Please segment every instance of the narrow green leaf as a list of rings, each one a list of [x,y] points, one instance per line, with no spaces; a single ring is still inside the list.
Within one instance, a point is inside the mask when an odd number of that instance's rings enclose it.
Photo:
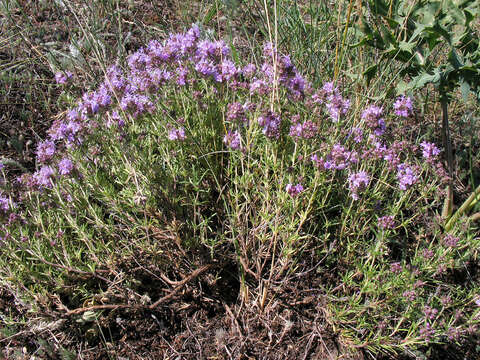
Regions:
[[[376,75],[378,68],[378,63],[367,68],[363,73],[363,75],[366,79],[367,86],[369,86],[371,79]]]
[[[215,2],[214,1],[210,8],[203,20],[203,23],[206,27],[212,19],[216,16],[217,10],[217,6]]]

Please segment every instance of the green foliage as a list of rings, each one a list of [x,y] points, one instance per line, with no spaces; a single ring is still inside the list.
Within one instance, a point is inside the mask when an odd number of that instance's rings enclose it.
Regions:
[[[457,1],[450,0],[436,1],[430,0],[412,1],[398,1],[394,0],[387,2],[380,0],[372,0],[364,3],[370,12],[365,16],[361,20],[359,45],[372,46],[381,50],[383,58],[392,58],[403,63],[401,75],[408,75],[411,79],[410,83],[400,82],[397,89],[400,94],[423,88],[428,83],[434,84],[442,94],[446,94],[457,86],[461,86],[462,94],[466,97],[469,91],[473,91],[480,100],[480,51],[478,33],[474,26],[478,20],[479,3],[475,0]],[[440,54],[448,54],[443,62]],[[370,77],[375,68],[371,68],[368,73]]]

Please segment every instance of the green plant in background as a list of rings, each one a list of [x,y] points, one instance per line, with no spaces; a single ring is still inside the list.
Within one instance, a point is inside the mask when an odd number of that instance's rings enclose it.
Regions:
[[[474,0],[455,1],[451,0],[438,1],[426,0],[418,1],[370,0],[363,3],[369,11],[361,18],[360,33],[360,41],[357,45],[374,47],[381,50],[383,58],[394,59],[403,63],[400,75],[410,77],[408,82],[401,81],[397,86],[397,93],[413,92],[422,89],[428,84],[433,84],[438,93],[442,111],[442,136],[447,159],[449,175],[453,176],[454,161],[449,129],[448,106],[452,91],[459,86],[465,100],[472,91],[480,101],[480,51],[478,33],[474,26],[478,19],[479,3]],[[467,201],[452,217],[453,195],[451,182],[447,189],[447,196],[442,214],[446,222],[446,229],[450,230],[455,221],[470,208],[471,201]],[[373,65],[364,72],[369,78],[375,75],[378,65]]]

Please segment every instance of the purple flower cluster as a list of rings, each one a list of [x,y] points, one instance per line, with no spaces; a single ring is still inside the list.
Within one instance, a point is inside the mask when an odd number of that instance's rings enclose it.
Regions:
[[[380,136],[384,134],[386,127],[384,119],[382,118],[383,110],[382,108],[374,105],[371,105],[365,109],[362,114],[361,118],[363,119],[366,126],[373,131],[376,136]]]
[[[390,266],[390,271],[395,274],[401,273],[403,269],[401,264],[398,262],[392,262]]]
[[[362,142],[364,133],[362,129],[359,127],[354,127],[349,131],[348,136],[348,137],[353,136],[353,139],[356,144],[357,142],[357,144]]]
[[[413,106],[412,99],[409,97],[404,96],[400,96],[395,102],[393,106],[395,111],[395,114],[402,117],[408,117],[413,111]]]
[[[41,188],[44,187],[50,188],[53,184],[54,171],[53,170],[50,166],[46,165],[44,165],[38,171],[33,174],[33,178],[35,182],[35,186],[36,185]]]
[[[65,71],[67,72],[57,72],[55,75],[55,80],[57,84],[65,84],[71,80],[73,76],[73,74],[69,71]]]
[[[265,136],[269,138],[273,138],[278,139],[280,136],[280,131],[281,119],[279,115],[271,111],[267,111],[264,115],[259,117],[257,121],[260,126],[264,128],[262,131]]]
[[[455,246],[456,248],[460,239],[459,238],[452,235],[452,234],[448,234],[444,236],[443,241],[445,245],[445,246],[454,248]]]
[[[178,128],[171,128],[173,129],[169,130],[168,137],[169,140],[174,141],[178,140],[182,141],[186,139],[185,131],[186,130],[182,127]]]
[[[5,213],[10,209],[10,202],[8,198],[0,194],[0,210]]]
[[[425,249],[422,251],[422,255],[425,259],[429,259],[433,258],[434,254],[434,252],[430,249]]]
[[[314,100],[316,102],[324,102],[328,112],[333,122],[338,122],[341,116],[346,114],[350,106],[350,102],[348,99],[344,99],[340,93],[337,87],[334,86],[333,82],[326,82],[319,93],[313,95],[315,96]]]
[[[397,166],[397,178],[399,182],[399,188],[402,190],[407,190],[408,188],[416,183],[418,179],[412,167],[404,163],[401,164]]]
[[[309,120],[306,121],[302,123],[296,121],[295,122],[296,118],[291,125],[289,135],[295,138],[311,139],[312,138],[316,136],[318,132],[318,126],[313,122]]]
[[[36,157],[38,162],[43,163],[47,161],[52,158],[55,153],[56,149],[55,144],[53,141],[47,140],[46,141],[40,142],[37,146]]]
[[[438,310],[429,306],[425,306],[424,309],[424,315],[426,319],[430,320],[434,320],[438,312]]]
[[[411,302],[415,300],[417,295],[415,291],[416,290],[406,290],[402,295],[406,300]]]
[[[304,191],[303,185],[299,184],[294,185],[290,183],[286,185],[286,191],[290,196],[294,197]]]
[[[77,136],[81,131],[84,127],[78,120],[77,122],[78,113],[76,110],[72,110],[67,116],[71,119],[67,122],[55,122],[52,126],[49,131],[49,136],[52,141],[66,140],[67,145],[72,145],[81,139]]]
[[[58,164],[59,173],[62,175],[66,175],[70,174],[73,169],[73,163],[70,159],[66,158],[63,158]]]
[[[358,154],[354,151],[349,151],[343,146],[339,144],[335,144],[332,148],[331,152],[327,155],[325,159],[319,157],[315,154],[310,158],[316,165],[318,167],[324,170],[343,170],[347,168],[352,164],[358,163]]]
[[[247,106],[243,105],[238,102],[235,102],[230,104],[229,103],[226,116],[228,121],[233,122],[245,123],[248,121],[246,115],[246,110]]]
[[[260,79],[255,79],[263,82],[256,83],[255,87],[261,90],[268,89],[269,85],[273,85],[276,79],[277,79],[280,84],[284,86],[287,91],[290,98],[295,101],[300,100],[304,98],[306,89],[311,87],[301,75],[293,64],[289,55],[280,55],[270,42],[264,46],[264,51],[263,53],[265,61],[261,67],[261,71],[264,77]],[[272,63],[274,59],[278,62],[276,64]]]
[[[431,161],[436,159],[440,153],[440,151],[436,146],[434,143],[431,143],[423,141],[420,145],[422,149],[422,154],[424,158],[428,161]]]
[[[234,150],[237,150],[241,148],[241,137],[239,132],[237,131],[231,132],[233,131],[227,131],[229,132],[225,135],[223,140],[225,144],[229,147]]]
[[[383,230],[392,229],[394,228],[396,224],[395,223],[394,216],[388,215],[386,216],[385,216],[378,218],[378,227]]]
[[[359,197],[358,193],[365,190],[368,186],[370,181],[370,178],[368,174],[364,171],[360,171],[360,172],[350,174],[349,178],[348,176],[349,187],[353,200],[357,200],[360,198]]]

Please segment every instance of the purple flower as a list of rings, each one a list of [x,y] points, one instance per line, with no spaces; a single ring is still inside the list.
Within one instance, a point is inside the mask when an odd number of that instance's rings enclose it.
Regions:
[[[294,77],[290,78],[286,83],[286,88],[292,93],[294,98],[296,99],[300,99],[303,97],[306,83],[305,79],[299,74],[297,73]]]
[[[260,95],[264,95],[269,91],[269,87],[267,83],[264,80],[260,79],[254,79],[254,81],[250,84],[249,89],[251,95],[253,95],[256,93]]]
[[[326,107],[328,111],[333,122],[337,122],[340,120],[340,116],[346,114],[350,106],[350,101],[342,97],[338,92],[334,91],[334,93],[328,96],[327,99]]]
[[[393,229],[395,226],[395,221],[393,216],[389,215],[387,216],[385,216],[378,218],[378,227],[383,230],[389,229]]]
[[[333,82],[327,82],[323,85],[322,90],[328,95],[333,95],[334,93],[337,89],[335,87]]]
[[[180,66],[176,69],[177,77],[177,81],[176,81],[178,85],[182,86],[186,85],[187,82],[188,70],[187,68],[181,65],[178,65]]]
[[[110,92],[115,93],[119,95],[123,92],[126,86],[126,81],[123,75],[123,73],[119,66],[113,65],[107,69],[105,83],[104,83],[106,87]]]
[[[286,190],[287,192],[290,196],[294,197],[296,196],[304,190],[303,186],[300,184],[292,185],[294,184],[289,183],[288,185],[287,183]]]
[[[126,91],[123,97],[120,101],[120,108],[125,111],[132,113],[135,118],[139,115],[145,112],[150,112],[154,110],[154,105],[146,95],[142,95],[138,93],[134,92]]]
[[[402,296],[406,298],[409,301],[414,301],[416,297],[416,293],[415,290],[408,290],[404,292],[403,292]]]
[[[229,132],[225,135],[223,140],[225,144],[234,150],[237,150],[241,148],[241,137],[239,132],[237,131],[231,132],[233,131],[227,131]]]
[[[360,143],[363,139],[363,131],[361,128],[357,127],[353,127],[349,134],[349,136],[353,135],[354,137],[354,142],[356,143]]]
[[[55,75],[55,80],[57,84],[66,84],[73,76],[73,74],[69,71],[64,72],[66,73],[61,72],[57,72]]]
[[[289,135],[295,138],[300,138],[309,139],[315,137],[318,131],[318,126],[313,122],[309,120],[302,123],[300,123],[296,121],[294,121],[290,128],[290,132]]]
[[[52,158],[56,150],[55,145],[53,141],[45,140],[47,141],[40,142],[37,147],[36,156],[37,154],[37,160],[40,162],[45,162]]]
[[[427,340],[429,340],[434,336],[435,332],[434,330],[428,322],[426,325],[421,327],[419,333],[421,337]]]
[[[450,341],[457,341],[461,338],[460,337],[461,334],[459,329],[453,327],[449,327],[447,331],[447,336]]]
[[[50,187],[52,184],[52,178],[54,174],[54,173],[53,169],[49,166],[43,166],[42,168],[33,174],[36,184],[39,186]]]
[[[397,166],[397,178],[399,182],[399,186],[401,190],[406,190],[417,182],[417,177],[414,172],[413,168],[404,163],[403,163]]]
[[[1,210],[6,213],[9,209],[10,207],[9,199],[8,198],[1,195],[0,196],[0,210]]]
[[[361,117],[364,121],[366,126],[374,132],[376,136],[380,136],[384,134],[386,127],[384,119],[382,117],[383,112],[383,108],[375,105],[371,105],[365,109],[362,113]]]
[[[62,175],[67,175],[71,172],[73,168],[73,164],[71,160],[67,158],[63,158],[58,164],[59,173]]]
[[[278,139],[280,135],[280,126],[281,120],[279,115],[273,112],[269,111],[264,115],[258,118],[258,123],[263,129],[263,133],[266,137],[270,138],[274,138]]]
[[[243,105],[238,102],[233,102],[235,103],[228,104],[226,118],[227,116],[227,120],[232,122],[235,121],[243,122],[247,122],[247,119],[245,113],[245,109],[244,105]]]
[[[0,161],[0,170],[2,170],[5,166],[2,161],[1,163]]]
[[[256,66],[254,64],[250,63],[251,64],[247,64],[242,70],[242,74],[247,78],[249,78],[253,76],[256,70]]]
[[[274,46],[272,42],[266,42],[263,48],[263,55],[266,57],[273,57],[274,53],[275,51],[276,53],[276,49],[274,49]]]
[[[408,117],[413,111],[413,107],[412,100],[410,97],[400,96],[395,102],[393,106],[394,106],[395,114],[402,117]]]
[[[358,162],[358,154],[354,151],[349,151],[345,149],[345,147],[339,144],[335,144],[332,149],[331,153],[327,156],[325,164],[325,168],[327,169],[342,170],[348,168],[350,164]]]
[[[445,246],[452,247],[456,247],[459,241],[459,238],[454,236],[450,234],[448,234],[444,237],[443,241],[445,245]]]
[[[67,119],[70,121],[75,121],[80,119],[80,115],[77,109],[72,109],[68,111],[67,115]]]
[[[350,192],[351,190],[351,195],[354,200],[358,200],[359,199],[358,192],[365,190],[369,184],[370,180],[370,178],[368,174],[364,171],[360,171],[360,172],[350,174],[349,179],[348,177],[349,186]]]
[[[424,309],[424,314],[427,319],[431,320],[435,319],[436,316],[438,312],[438,310],[429,306],[425,306]]]
[[[402,267],[400,263],[399,262],[395,262],[390,265],[390,271],[395,274],[397,274],[401,272],[402,271]]]
[[[183,127],[181,127],[177,129],[171,129],[168,134],[168,139],[172,141],[178,140],[182,141],[186,139],[185,130]]]
[[[221,70],[222,80],[224,80],[228,81],[237,75],[238,71],[232,61],[228,59],[224,59],[220,66]]]
[[[425,259],[429,259],[433,258],[434,254],[432,250],[430,249],[424,249],[422,253],[422,254]]]
[[[422,149],[422,154],[425,159],[430,160],[434,160],[440,154],[440,150],[438,149],[434,143],[425,142],[425,141],[420,144],[420,145]]]

